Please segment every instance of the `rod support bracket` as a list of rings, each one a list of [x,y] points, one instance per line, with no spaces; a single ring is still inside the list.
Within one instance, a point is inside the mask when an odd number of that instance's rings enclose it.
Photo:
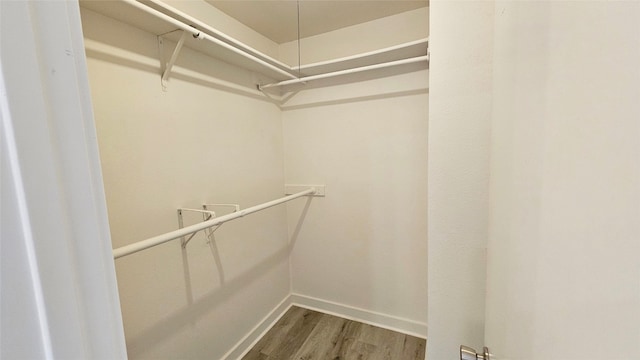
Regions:
[[[317,197],[325,197],[326,193],[326,186],[322,184],[323,185],[318,185],[296,184],[285,184],[285,195],[290,195],[311,188],[315,189],[313,193],[306,196]]]
[[[178,224],[180,229],[184,228],[183,212],[188,211],[186,212],[190,212],[201,213],[203,216],[203,221],[210,220],[216,216],[215,212],[205,209],[177,208]],[[181,248],[185,249],[190,240],[198,233],[196,231],[188,236],[183,236],[181,239]]]
[[[182,34],[179,40],[175,47],[169,62],[167,62],[163,68],[164,68],[161,78],[161,82],[163,90],[166,91],[167,89],[167,83],[171,73],[172,68],[174,65],[178,57],[186,39],[189,33],[183,29]],[[194,33],[194,37],[197,38],[202,34],[198,32],[197,37]],[[165,54],[160,53],[161,60]]]

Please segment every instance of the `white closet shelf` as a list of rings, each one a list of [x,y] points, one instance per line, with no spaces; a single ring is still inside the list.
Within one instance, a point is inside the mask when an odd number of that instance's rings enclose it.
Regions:
[[[300,68],[300,72],[306,76],[316,75],[346,70],[361,67],[418,57],[427,55],[428,47],[428,38],[421,39],[389,47],[355,55],[331,60],[303,65]]]
[[[144,10],[146,8],[165,15],[187,25],[212,38],[219,40],[219,44],[188,36],[185,41],[184,46],[208,55],[220,60],[264,75],[272,79],[280,81],[295,78],[293,71],[289,66],[258,51],[245,44],[222,33],[198,20],[163,3],[155,0],[140,2],[133,0],[80,0],[80,6],[84,8],[114,19],[151,33],[173,41],[178,42],[183,31],[175,31],[180,29],[175,23]],[[249,58],[245,55],[257,58],[258,61]],[[267,67],[259,61],[269,64]],[[278,69],[281,71],[273,70],[270,66]]]
[[[85,8],[173,41],[179,42],[182,35],[185,29],[195,35],[200,34],[199,38],[189,35],[184,38],[184,46],[208,55],[220,60],[263,75],[277,82],[295,79],[299,76],[304,77],[335,73],[348,74],[350,69],[364,68],[380,64],[402,63],[401,60],[410,59],[424,61],[428,51],[428,38],[421,39],[381,49],[342,58],[302,65],[299,71],[297,66],[289,66],[227,35],[195,18],[157,0],[138,1],[134,0],[80,0],[80,5]],[[277,86],[275,83],[265,87]]]

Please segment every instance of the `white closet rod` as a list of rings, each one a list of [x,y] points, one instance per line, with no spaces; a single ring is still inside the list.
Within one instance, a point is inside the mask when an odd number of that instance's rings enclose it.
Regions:
[[[274,200],[226,215],[196,224],[150,238],[131,244],[113,250],[113,255],[115,259],[135,253],[169,241],[174,240],[201,230],[215,226],[244,216],[304,196],[315,194],[317,190],[314,187],[307,190]]]
[[[428,55],[424,55],[411,58],[382,63],[343,70],[327,73],[309,76],[290,80],[287,80],[276,83],[261,85],[260,84],[259,89],[263,89],[306,82],[321,79],[333,77],[366,71],[401,65],[426,61],[428,61],[429,57]]]
[[[206,40],[214,43],[246,58],[292,79],[296,78],[295,76],[265,61],[247,53],[239,49],[203,32],[165,14],[159,11],[149,7],[135,0],[122,0],[126,3],[140,10],[157,17],[174,25],[179,28],[192,34],[197,38]]]

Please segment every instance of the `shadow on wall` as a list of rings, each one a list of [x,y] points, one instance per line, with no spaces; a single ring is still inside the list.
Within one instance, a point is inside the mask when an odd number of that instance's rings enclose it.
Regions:
[[[88,57],[151,73],[157,74],[157,86],[161,86],[160,79],[163,67],[162,63],[169,61],[176,45],[175,41],[170,40],[165,37],[161,45],[157,36],[131,26],[122,24],[111,19],[81,8],[85,49]],[[266,101],[271,101],[256,89],[256,83],[260,81],[248,71],[238,71],[238,67],[215,59],[200,52],[184,47],[178,57],[169,79],[169,86],[172,78],[183,77],[185,81],[192,81],[196,83],[225,91]]]
[[[210,66],[204,66],[192,60],[180,62],[174,67],[170,77],[168,87],[170,92],[171,78],[198,85],[274,104],[284,111],[373,100],[422,94],[428,93],[428,87],[414,90],[381,93],[376,95],[359,97],[343,97],[339,100],[333,101],[323,101],[298,105],[286,106],[286,103],[300,91],[322,88],[356,82],[360,82],[403,74],[423,70],[429,68],[424,64],[412,64],[391,69],[382,69],[351,75],[347,78],[341,77],[317,80],[312,83],[307,83],[282,87],[283,92],[282,103],[278,100],[279,95],[277,89],[265,89],[267,94],[258,91],[254,83],[231,78],[225,74],[234,73],[230,71],[211,71],[219,67],[220,62],[209,58]],[[87,48],[86,55],[91,58],[158,75],[158,82],[157,86],[161,86],[161,77],[160,64],[154,65],[111,54],[103,51]],[[231,66],[224,63],[224,67]]]
[[[169,81],[169,92],[171,85],[171,78],[234,94],[279,105],[278,102],[266,96],[255,89],[255,84],[240,83],[225,79],[217,73],[193,69],[189,69],[199,73],[192,75],[185,74],[176,66],[172,72]],[[161,88],[161,73],[159,64],[156,66],[111,54],[97,50],[87,48],[86,53],[87,57],[135,69],[146,72],[157,74],[157,86]],[[210,68],[216,68],[215,65]]]
[[[368,101],[401,97],[424,94],[428,94],[429,92],[428,88],[420,89],[387,93],[372,95],[348,98],[343,98],[336,100],[321,101],[317,102],[300,104],[301,105],[282,106],[281,109],[283,111],[304,109],[309,108],[344,104]]]
[[[221,287],[213,291],[194,302],[191,288],[188,262],[185,249],[182,249],[185,275],[185,280],[189,285],[185,287],[187,291],[188,306],[168,316],[135,338],[127,338],[127,349],[129,357],[133,358],[140,357],[147,349],[152,348],[166,340],[186,326],[191,325],[213,308],[227,300],[234,294],[276,265],[288,259],[297,239],[312,201],[310,196],[306,202],[295,228],[286,247],[280,249],[253,266],[250,270],[231,280],[223,283]],[[222,270],[222,264],[219,257],[214,257],[217,268]]]
[[[283,94],[284,104],[289,100],[289,96],[303,90],[315,89],[367,81],[428,70],[428,63],[423,62],[361,72],[343,76],[321,79],[306,83],[266,89],[262,94],[255,85],[276,82],[261,75],[235,66],[185,46],[178,57],[168,80],[168,91],[171,91],[171,80],[178,80],[270,103],[282,108],[279,97]],[[82,11],[83,20],[94,25],[83,27],[86,51],[88,57],[150,73],[157,74],[157,86],[161,86],[162,63],[170,59],[176,42],[165,37],[160,47],[157,36],[129,26],[114,26],[111,21],[89,11]],[[380,97],[394,97],[407,95],[402,93],[397,94],[386,89],[380,89]],[[353,98],[347,95],[342,97],[344,102],[364,101],[359,98]],[[331,105],[331,103],[313,103],[305,107]],[[304,72],[300,72],[299,77],[308,76]],[[140,36],[131,36],[135,31]],[[103,31],[103,25],[110,31]],[[193,41],[190,37],[187,41]]]
[[[296,84],[281,86],[283,92],[294,92],[302,90],[308,90],[318,88],[328,87],[373,80],[384,78],[389,78],[400,75],[424,70],[428,70],[428,62],[419,62],[378,69],[374,69],[350,74],[331,77]],[[309,75],[302,72],[299,77],[304,77]]]
[[[297,221],[296,226],[292,232],[289,241],[289,250],[292,251],[296,243],[303,224],[306,217],[312,201],[314,197],[308,197]]]
[[[287,107],[284,105],[300,91],[317,89],[354,83],[360,83],[428,70],[428,63],[424,62],[374,70],[317,80],[310,82],[266,89],[262,92],[257,89],[257,83],[264,84],[275,82],[260,75],[224,62],[194,50],[184,47],[179,56],[167,82],[167,91],[171,91],[171,87],[178,85],[172,79],[181,81],[270,103],[284,110],[318,106],[332,105],[332,102],[317,102]],[[112,29],[112,32],[94,32],[90,26],[85,33],[85,47],[87,57],[157,75],[157,83],[152,85],[161,87],[162,63],[170,58],[175,43],[165,38],[161,51],[158,45],[158,38],[146,33],[137,40],[130,39],[125,30],[118,28]],[[380,98],[404,96],[413,94],[400,91],[392,91],[384,87],[376,90],[376,97],[364,99],[343,94],[340,103],[374,100]],[[426,83],[422,90],[426,90],[428,86]],[[300,73],[301,78],[308,74]]]

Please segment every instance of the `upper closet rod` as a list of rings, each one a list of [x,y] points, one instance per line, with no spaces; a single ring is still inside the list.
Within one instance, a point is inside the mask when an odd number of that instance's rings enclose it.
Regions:
[[[297,77],[290,73],[279,68],[265,61],[243,51],[201,31],[173,18],[159,11],[149,7],[135,0],[121,0],[126,3],[139,9],[140,10],[162,19],[178,27],[179,28],[192,34],[197,38],[207,40],[227,49],[246,58],[270,69],[293,80]]]
[[[255,212],[307,195],[311,195],[316,193],[316,188],[308,188],[310,189],[255,206],[213,219],[189,226],[128,245],[118,248],[113,250],[113,255],[115,259],[138,252],[157,245],[191,234],[204,229],[219,225],[225,222],[236,219]]]
[[[259,89],[263,89],[306,82],[320,79],[333,77],[366,71],[384,68],[419,62],[428,61],[429,57],[428,55],[421,56],[382,63],[343,70],[327,73],[315,75],[283,81],[276,83],[261,85],[260,84]]]

